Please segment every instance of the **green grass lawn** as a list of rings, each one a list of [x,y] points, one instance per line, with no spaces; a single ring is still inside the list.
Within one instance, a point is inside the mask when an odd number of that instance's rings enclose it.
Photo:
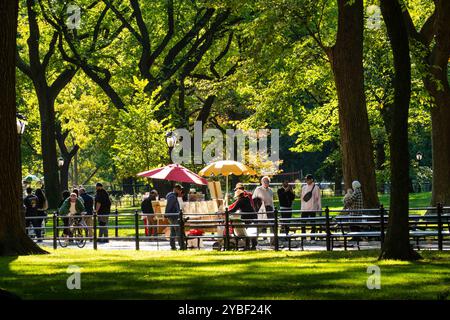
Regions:
[[[425,260],[419,262],[377,261],[378,251],[319,252],[207,252],[203,251],[169,252],[102,251],[65,249],[60,249],[48,255],[12,258],[0,257],[0,288],[13,292],[25,299],[438,299],[447,298],[450,291],[450,253],[421,252]],[[66,272],[69,265],[78,265],[81,269],[81,290],[67,290],[66,281],[69,276]],[[381,290],[369,290],[366,285],[368,277],[367,268],[375,264],[381,268]]]

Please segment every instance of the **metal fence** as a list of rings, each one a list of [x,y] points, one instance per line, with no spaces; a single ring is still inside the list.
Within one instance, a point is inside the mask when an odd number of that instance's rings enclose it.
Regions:
[[[183,212],[171,214],[144,214],[138,211],[123,213],[116,212],[109,215],[84,215],[71,217],[73,220],[61,225],[60,221],[68,218],[55,212],[49,216],[26,217],[27,221],[38,222],[42,219],[53,221],[51,226],[31,226],[27,223],[27,231],[35,231],[35,240],[52,240],[54,249],[71,241],[81,247],[91,240],[94,249],[98,249],[98,243],[105,240],[132,240],[135,244],[135,249],[139,250],[141,241],[157,241],[158,250],[160,241],[167,241],[169,237],[165,235],[140,235],[143,229],[151,230],[161,228],[179,228],[179,235],[170,237],[179,239],[185,250],[188,240],[196,240],[198,244],[204,239],[215,241],[216,249],[227,250],[238,249],[240,240],[246,241],[263,238],[270,239],[271,246],[275,251],[285,244],[291,249],[293,241],[300,241],[300,246],[304,250],[304,242],[319,240],[329,252],[343,243],[344,250],[348,248],[348,242],[353,241],[359,249],[363,239],[375,239],[383,245],[386,232],[389,227],[389,209],[381,208],[352,211],[323,209],[319,211],[291,210],[276,210],[267,212],[254,218],[256,213],[230,213],[227,208],[224,213],[207,214],[195,213],[184,214]],[[410,237],[420,250],[420,239],[437,239],[437,250],[444,250],[444,239],[450,237],[450,207],[443,207],[440,203],[437,207],[409,208],[409,217]],[[160,219],[168,216],[177,217],[176,223],[153,224],[145,220],[141,223],[142,217]],[[113,229],[115,236],[100,237],[97,233],[104,233]],[[132,229],[128,236],[119,236],[119,229]],[[114,221],[112,226],[101,222],[107,217]],[[209,233],[197,232],[199,230],[209,230]],[[60,230],[66,230],[66,235],[60,234]],[[425,210],[424,216],[417,213]],[[119,224],[120,218],[126,224]],[[91,219],[92,223],[84,223]]]

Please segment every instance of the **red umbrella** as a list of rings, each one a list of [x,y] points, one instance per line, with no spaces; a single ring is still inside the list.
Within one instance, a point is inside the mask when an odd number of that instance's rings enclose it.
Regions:
[[[180,165],[176,164],[171,164],[164,167],[151,170],[139,173],[138,176],[143,177],[148,177],[154,179],[158,179],[181,182],[190,183],[201,185],[205,185],[208,183],[207,180],[201,177],[195,173],[184,167]]]

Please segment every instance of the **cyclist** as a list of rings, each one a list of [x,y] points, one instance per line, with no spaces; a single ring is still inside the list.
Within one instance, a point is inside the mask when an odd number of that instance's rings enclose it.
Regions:
[[[85,208],[83,202],[77,197],[76,193],[71,193],[69,197],[63,203],[58,212],[64,217],[62,218],[65,228],[62,235],[72,236],[72,232],[71,232],[69,227],[71,224],[73,218],[82,219],[82,213],[85,212]]]

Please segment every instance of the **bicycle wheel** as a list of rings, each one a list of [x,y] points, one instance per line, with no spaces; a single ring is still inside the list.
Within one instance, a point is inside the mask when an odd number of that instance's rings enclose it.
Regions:
[[[61,235],[58,239],[59,245],[64,248],[66,248],[68,246],[69,242],[69,237],[66,235]]]
[[[86,243],[86,239],[81,239],[84,237],[83,232],[84,228],[79,228],[81,225],[79,224],[75,227],[79,227],[74,229],[74,237],[79,239],[76,239],[74,240],[76,244],[79,248],[83,248],[84,247]]]

